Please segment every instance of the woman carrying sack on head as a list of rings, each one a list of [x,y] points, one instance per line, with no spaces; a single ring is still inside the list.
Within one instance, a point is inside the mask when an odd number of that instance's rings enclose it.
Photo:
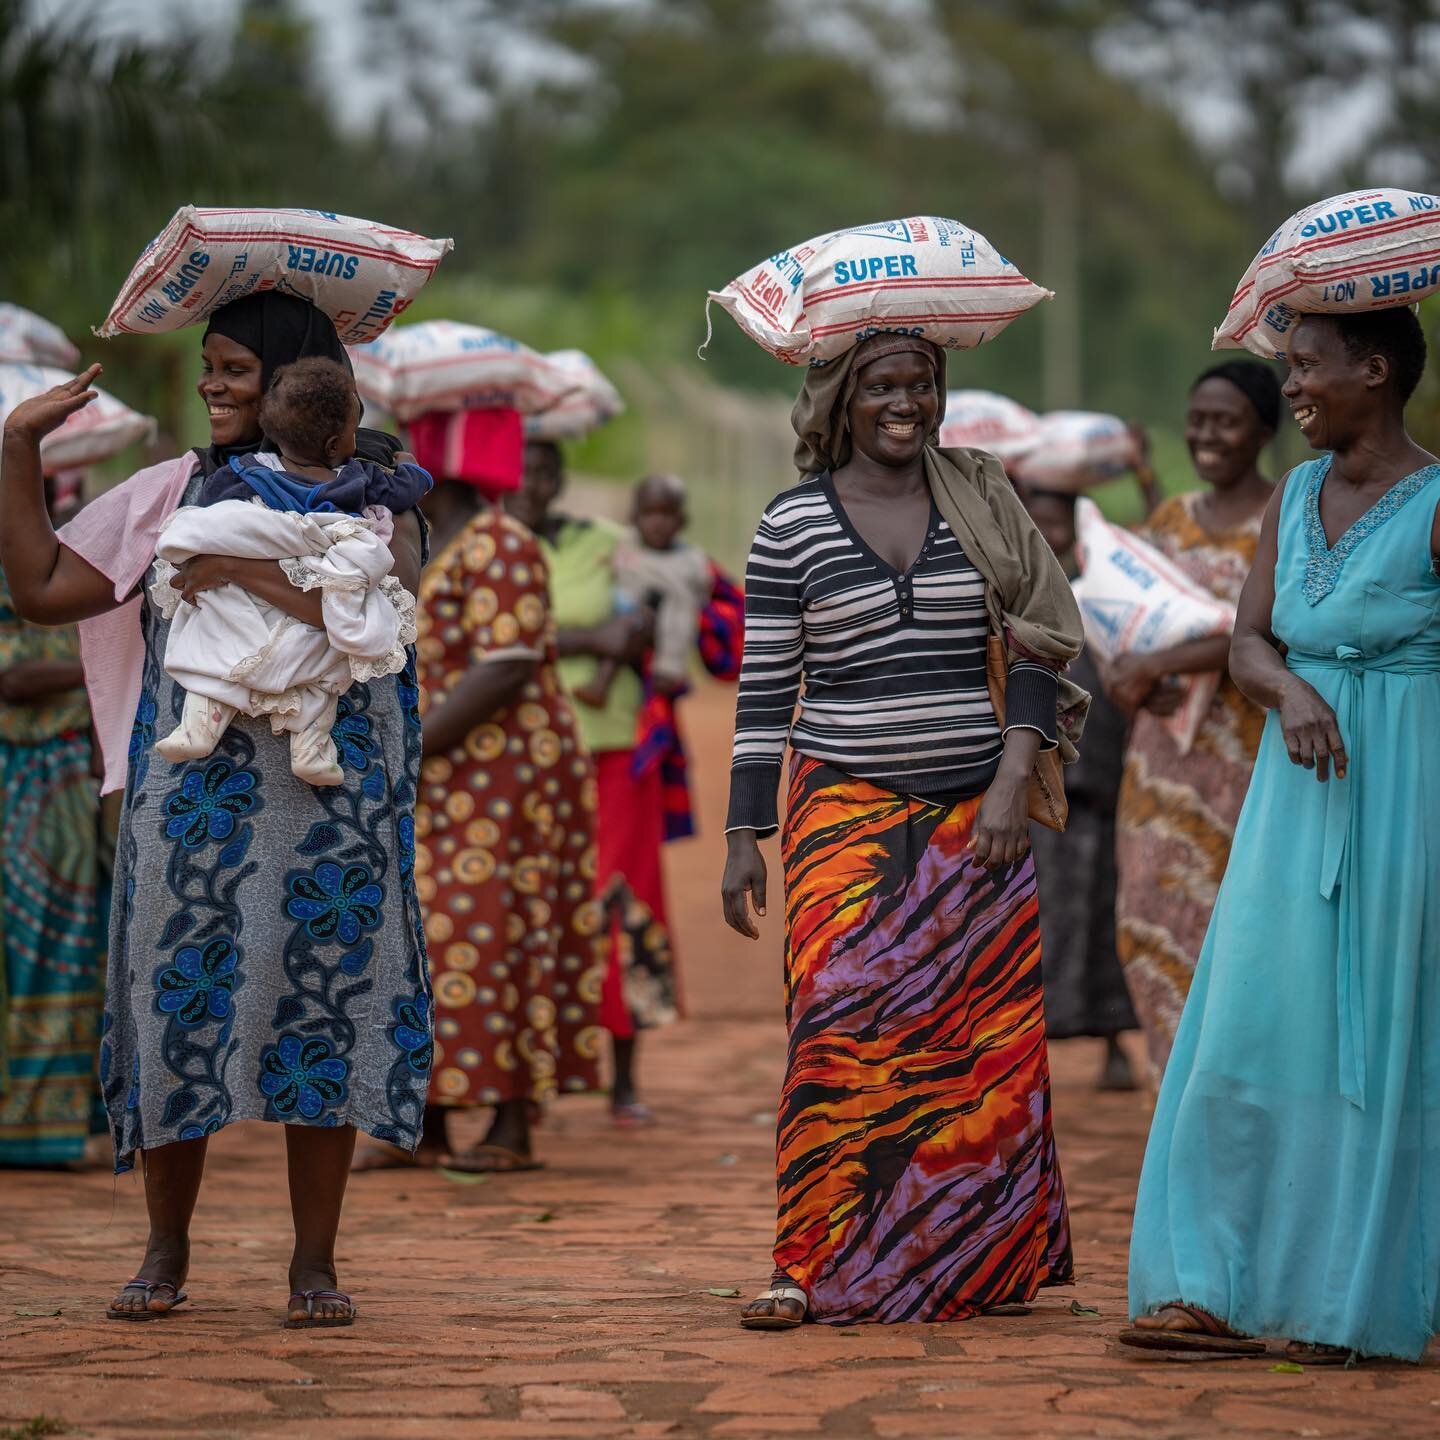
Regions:
[[[279,367],[311,354],[349,365],[331,320],[298,296],[265,291],[216,309],[203,336],[198,392],[210,418],[210,446],[143,471],[91,504],[57,534],[45,509],[38,442],[89,401],[99,367],[14,409],[5,425],[0,553],[18,613],[44,624],[80,622],[82,658],[106,770],[104,790],[125,789],[116,861],[101,1074],[119,1172],[142,1156],[151,1233],[140,1267],[109,1304],[110,1319],[148,1320],[167,1315],[185,1299],[191,1224],[211,1136],[238,1119],[284,1124],[294,1233],[285,1324],[294,1328],[352,1324],[356,1307],[337,1287],[335,1242],[357,1128],[412,1150],[418,1140],[430,1067],[430,996],[414,870],[414,808],[421,744],[413,650],[403,672],[355,685],[341,698],[333,733],[345,773],[342,784],[316,789],[291,773],[288,737],[273,734],[268,721],[237,716],[208,758],[171,765],[156,755],[154,741],[179,721],[186,693],[163,669],[169,624],[144,588],[162,524],[232,457],[274,448],[259,427],[261,398]],[[185,562],[172,584],[192,603],[223,584],[236,584],[306,624],[323,626],[320,590],[298,589],[277,561],[201,556]],[[394,572],[411,595],[418,589],[424,532],[414,510],[394,515]],[[399,447],[391,437],[360,430],[357,454],[389,464]]]
[[[777,830],[776,794],[787,739],[792,750],[784,831],[788,1060],[778,1122],[778,1216],[773,1287],[741,1312],[746,1328],[789,1329],[808,1317],[826,1323],[956,1320],[1033,1298],[1039,1287],[1072,1279],[1068,1217],[1051,1128],[1035,881],[1027,830],[1030,814],[1060,824],[1059,748],[1072,757],[1087,698],[1058,677],[1082,645],[1081,618],[1062,570],[990,455],[933,449],[945,397],[944,354],[925,340],[884,333],[808,376],[793,414],[802,482],[767,506],[747,567],[744,663],[738,703],[723,897],[727,924],[755,939],[749,904],[765,913],[767,874],[757,841]],[[1000,669],[998,688],[987,684],[987,650]]]

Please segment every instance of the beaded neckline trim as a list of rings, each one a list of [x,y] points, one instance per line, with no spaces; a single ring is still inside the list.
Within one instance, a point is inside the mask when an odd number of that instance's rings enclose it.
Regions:
[[[1440,472],[1440,465],[1430,465],[1409,475],[1391,488],[1346,530],[1333,547],[1328,544],[1319,511],[1319,499],[1324,480],[1329,471],[1332,457],[1328,454],[1315,465],[1306,496],[1305,525],[1307,556],[1302,592],[1307,603],[1313,607],[1334,590],[1347,557],[1368,537],[1378,529]]]

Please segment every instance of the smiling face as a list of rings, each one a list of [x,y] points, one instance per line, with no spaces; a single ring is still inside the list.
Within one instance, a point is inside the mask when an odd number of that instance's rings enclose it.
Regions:
[[[1386,386],[1391,368],[1385,355],[1372,354],[1356,359],[1351,355],[1337,326],[1326,316],[1308,316],[1297,325],[1291,336],[1287,354],[1288,371],[1282,392],[1307,442],[1316,450],[1343,449],[1366,427],[1374,412],[1377,395]]]
[[[931,360],[921,353],[905,352],[879,358],[862,367],[847,413],[853,444],[858,452],[883,466],[898,468],[913,463],[921,454],[936,425],[940,401]]]
[[[1211,377],[1198,384],[1191,393],[1185,421],[1185,439],[1197,476],[1215,489],[1227,489],[1241,481],[1254,470],[1260,452],[1273,436],[1261,421],[1255,407],[1241,390],[1227,378]]]
[[[238,342],[213,332],[205,337],[202,349],[202,373],[196,389],[206,404],[210,422],[212,443],[221,447],[250,443],[261,434],[259,413],[262,390],[262,370],[260,358]]]

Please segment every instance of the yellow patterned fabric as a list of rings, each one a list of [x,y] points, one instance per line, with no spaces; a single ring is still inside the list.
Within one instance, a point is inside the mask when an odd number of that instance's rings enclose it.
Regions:
[[[1141,710],[1132,725],[1117,813],[1117,947],[1132,1000],[1145,1034],[1153,1079],[1158,1083],[1172,1044],[1229,855],[1234,829],[1256,759],[1265,713],[1245,698],[1228,676],[1223,679],[1189,753],[1183,755],[1157,716]],[[1207,590],[1234,606],[1255,558],[1261,516],[1227,531],[1211,533],[1196,516],[1202,492],[1194,492],[1163,503],[1140,533]]]

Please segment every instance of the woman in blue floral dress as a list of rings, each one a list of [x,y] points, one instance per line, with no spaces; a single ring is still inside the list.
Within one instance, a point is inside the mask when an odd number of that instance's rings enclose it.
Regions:
[[[413,1149],[430,1076],[431,1010],[421,914],[413,882],[415,789],[421,747],[414,654],[401,674],[354,686],[340,701],[334,734],[346,778],[340,786],[314,789],[291,774],[286,743],[263,722],[238,716],[210,757],[186,764],[167,764],[152,746],[179,718],[184,692],[162,669],[168,624],[146,596],[138,603],[139,636],[115,623],[117,602],[128,602],[147,562],[134,516],[162,517],[195,498],[205,475],[234,455],[265,447],[258,420],[259,400],[276,368],[309,353],[345,359],[329,319],[295,297],[266,294],[218,310],[204,337],[199,391],[211,417],[212,445],[184,468],[154,466],[98,500],[85,530],[52,531],[39,493],[38,440],[80,405],[92,374],[17,408],[5,425],[3,486],[7,518],[1,553],[19,611],[46,624],[73,618],[113,629],[82,631],[82,651],[104,745],[105,677],[130,643],[140,671],[119,837],[101,1073],[119,1171],[142,1152],[151,1230],[142,1266],[110,1304],[112,1319],[152,1319],[168,1313],[185,1298],[190,1224],[210,1137],[234,1120],[267,1120],[285,1123],[295,1237],[286,1325],[350,1324],[356,1308],[337,1286],[333,1249],[357,1129]],[[319,624],[319,594],[294,588],[276,563],[199,558],[175,582],[189,600],[222,583],[236,583],[303,620]],[[410,511],[395,518],[396,575],[414,593],[425,547],[421,521]],[[393,460],[395,442],[362,430],[362,455]]]

